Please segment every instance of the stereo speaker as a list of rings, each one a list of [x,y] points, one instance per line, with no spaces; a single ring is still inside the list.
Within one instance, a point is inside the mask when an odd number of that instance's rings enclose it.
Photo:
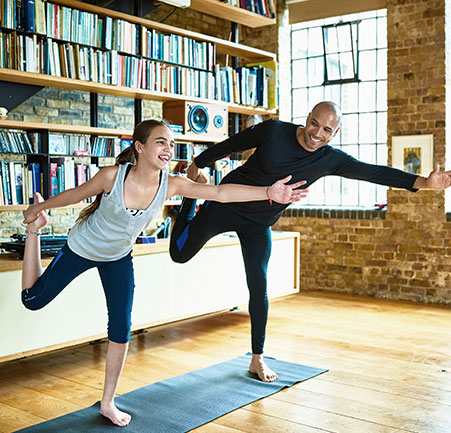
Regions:
[[[200,104],[184,101],[168,101],[163,104],[163,118],[174,124],[183,125],[184,129],[184,136],[194,141],[197,139],[204,141],[210,140],[214,142],[228,138],[228,111],[226,106],[215,104]]]

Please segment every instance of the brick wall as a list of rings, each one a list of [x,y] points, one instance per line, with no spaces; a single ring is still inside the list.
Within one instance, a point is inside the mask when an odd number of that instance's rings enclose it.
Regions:
[[[352,293],[395,299],[402,299],[435,303],[451,304],[451,250],[450,246],[451,224],[446,221],[443,192],[423,191],[412,193],[401,190],[389,190],[387,212],[382,216],[369,219],[351,218],[341,215],[334,217],[320,218],[296,211],[288,211],[275,228],[301,232],[301,288]],[[388,0],[387,10],[388,22],[388,135],[434,134],[434,162],[444,168],[445,154],[445,0]]]
[[[443,193],[424,191],[413,193],[391,189],[388,194],[388,208],[386,212],[367,215],[353,215],[348,212],[301,212],[289,210],[274,228],[299,231],[301,235],[301,288],[336,291],[397,299],[451,304],[451,289],[450,278],[451,264],[450,223],[446,222]],[[443,168],[445,155],[445,23],[444,16],[445,0],[388,0],[388,135],[423,134],[433,133],[435,162]],[[44,89],[35,96],[12,112],[11,119],[83,124],[89,124],[89,94],[55,89]],[[289,31],[284,0],[278,0],[279,18],[282,27],[271,26],[258,29],[250,29],[240,26],[240,42],[277,53],[277,46],[285,47],[279,54],[281,83],[289,84],[287,49],[289,45]],[[164,23],[228,39],[231,27],[229,22],[188,10],[177,9]],[[107,96],[99,96],[100,111],[99,118],[101,126],[131,128],[133,124],[132,100]],[[55,232],[64,232],[72,223],[79,211],[73,209],[52,211],[52,224]],[[13,227],[20,227],[21,212],[3,212],[0,227],[0,239],[8,238]],[[144,101],[144,117],[161,117],[161,104]],[[289,120],[289,90],[281,86],[281,117]],[[162,4],[148,18],[159,22],[167,17],[173,8]]]

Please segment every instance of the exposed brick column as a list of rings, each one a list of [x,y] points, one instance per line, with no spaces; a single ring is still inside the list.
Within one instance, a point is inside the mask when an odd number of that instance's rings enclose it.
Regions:
[[[389,190],[388,195],[388,208],[385,214],[352,217],[350,212],[295,211],[290,209],[275,228],[299,231],[301,235],[301,289],[315,289],[425,302],[451,304],[451,222],[446,222],[443,192],[421,191],[414,193],[402,190]],[[389,164],[391,160],[391,136],[400,135],[434,134],[434,162],[444,169],[445,157],[445,93],[446,89],[445,0],[387,0],[388,32],[388,110]]]

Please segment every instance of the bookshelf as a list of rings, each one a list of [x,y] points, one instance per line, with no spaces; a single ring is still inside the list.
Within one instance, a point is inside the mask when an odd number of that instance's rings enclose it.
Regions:
[[[275,114],[276,110],[273,109],[269,110],[261,107],[247,106],[202,98],[147,90],[99,83],[68,78],[20,71],[10,69],[0,68],[0,80],[5,81],[33,85],[47,87],[52,87],[96,93],[106,94],[115,96],[150,100],[163,102],[168,101],[183,101],[188,100],[199,104],[214,103],[225,104],[228,108],[229,113],[235,113],[252,115],[253,114]]]
[[[229,113],[249,115],[257,114],[272,115],[277,113],[277,109],[268,109],[253,105],[243,105],[232,102],[165,91],[158,91],[132,86],[130,82],[125,85],[110,84],[78,78],[69,78],[65,76],[49,75],[50,69],[39,69],[42,73],[11,69],[6,67],[0,68],[0,81],[57,88],[145,100],[164,102],[169,101],[189,101],[196,104],[214,103],[224,105]],[[207,69],[180,63],[173,64],[186,69],[201,70],[212,75],[216,72],[212,65],[211,58],[214,66],[216,54],[230,55],[254,63],[273,61],[276,59],[276,54],[195,32],[186,30],[75,0],[53,0],[45,3],[46,7],[51,4],[89,13],[106,20],[122,20],[132,25],[136,25],[136,32],[144,39],[144,30],[159,32],[163,35],[176,35],[182,38],[190,38],[194,44],[206,43],[210,51],[213,46],[213,57],[207,56],[209,65]],[[88,135],[92,137],[102,136],[115,137],[130,136],[133,131],[87,126],[78,126],[7,120],[0,120],[0,129],[40,132],[44,136],[55,133]],[[32,37],[34,42],[43,46],[50,41],[58,45],[59,49],[63,46],[72,45],[72,49],[81,45],[70,41],[51,38],[43,34],[35,34],[4,27],[0,27],[0,32],[17,41]],[[45,154],[21,154],[24,168],[29,163],[42,162],[44,197],[49,195],[49,176],[50,158],[67,158],[73,155],[53,155]],[[263,19],[266,24],[273,24],[270,18],[214,1],[222,6],[209,11],[220,17],[224,15],[223,11],[230,7],[237,9],[241,16],[248,17],[253,27],[254,21]],[[141,43],[136,43],[136,52],[121,52],[121,54],[146,61],[150,60],[171,66],[167,59],[155,58],[145,58],[141,53]],[[212,142],[211,137],[199,136],[195,140],[176,133],[176,141],[197,142]],[[27,204],[19,205],[0,205],[0,211],[9,210],[24,210]],[[105,48],[93,45],[92,49],[104,53],[109,51]],[[45,56],[45,68],[51,63]],[[98,157],[84,156],[91,161]],[[23,57],[18,46],[19,59]],[[5,159],[4,154],[0,154],[0,160]],[[50,57],[49,50],[45,55]],[[105,40],[102,35],[99,40]],[[61,75],[71,75],[65,72]],[[232,18],[227,14],[226,19]],[[81,208],[87,204],[80,204]]]
[[[191,0],[190,8],[200,12],[215,16],[224,19],[253,28],[276,24],[276,19],[252,12],[246,9],[226,3],[219,0]]]

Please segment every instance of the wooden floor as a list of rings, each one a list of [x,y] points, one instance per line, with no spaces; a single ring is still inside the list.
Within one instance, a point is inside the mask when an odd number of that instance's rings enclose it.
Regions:
[[[416,432],[451,433],[451,308],[391,302],[353,296],[307,293],[273,301],[271,305],[266,354],[288,361],[329,369],[326,373],[233,412],[195,430],[204,433],[253,433],[336,432],[343,433]],[[101,395],[106,344],[82,346],[0,365],[0,432],[10,432],[93,404]],[[148,333],[132,336],[129,355],[118,393],[124,393],[151,383],[242,355],[248,351],[249,325],[246,311],[234,311],[150,329]]]

